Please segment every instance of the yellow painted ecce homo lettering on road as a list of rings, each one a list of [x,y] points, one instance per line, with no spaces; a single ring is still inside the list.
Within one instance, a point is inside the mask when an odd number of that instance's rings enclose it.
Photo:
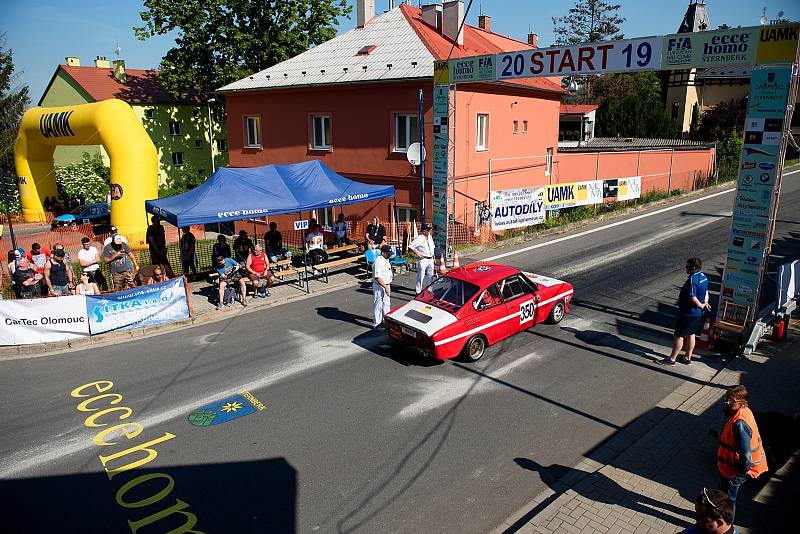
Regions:
[[[174,479],[166,473],[156,472],[133,477],[122,485],[116,492],[116,503],[126,510],[134,510],[135,520],[127,519],[130,530],[135,534],[142,528],[178,514],[173,520],[184,518],[183,525],[169,530],[169,534],[204,533],[193,529],[197,522],[197,517],[186,509],[190,505],[176,498],[171,507],[169,502],[160,503],[170,495],[175,485]],[[90,413],[83,422],[85,426],[91,428],[104,428],[93,437],[93,443],[100,447],[113,447],[123,439],[130,440],[138,437],[145,429],[141,423],[126,421],[134,413],[130,407],[119,406],[124,396],[116,392],[106,393],[113,388],[113,381],[101,380],[81,385],[70,392],[72,398],[83,399],[75,408],[80,412]],[[109,479],[113,481],[115,476],[143,466],[154,460],[158,454],[154,446],[175,438],[173,434],[166,432],[161,436],[120,451],[97,456]],[[135,488],[137,495],[146,494],[146,488],[162,488],[148,497],[133,501],[126,499],[126,495]],[[125,422],[109,426],[110,422]]]

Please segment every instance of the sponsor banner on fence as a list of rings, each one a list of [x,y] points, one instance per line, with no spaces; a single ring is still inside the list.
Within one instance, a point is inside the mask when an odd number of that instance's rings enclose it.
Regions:
[[[117,330],[156,325],[175,321],[190,317],[184,278],[180,277],[168,281],[118,292],[86,297],[84,312],[88,316],[89,328],[92,335]]]
[[[560,184],[554,184],[545,186],[545,192],[544,196],[545,208],[549,210],[557,209],[602,203],[603,199],[603,183],[600,179],[592,181]]]
[[[86,314],[86,301],[84,296],[66,296],[36,299],[6,300],[0,301],[0,345],[16,345],[60,341],[89,336],[89,329]]]
[[[641,194],[641,177],[630,177],[626,178],[621,178],[617,179],[617,193],[616,197],[618,201],[632,200],[640,198]]]
[[[545,219],[544,194],[544,188],[528,189],[530,188],[495,191],[491,191],[492,230],[495,231],[535,225],[543,223]]]

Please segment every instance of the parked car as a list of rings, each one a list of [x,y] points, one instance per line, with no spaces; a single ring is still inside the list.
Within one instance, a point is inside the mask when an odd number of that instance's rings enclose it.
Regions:
[[[87,224],[97,225],[99,224],[110,225],[110,207],[108,203],[102,202],[83,205],[77,207],[68,212],[56,217],[51,224],[51,231],[60,227],[77,228],[77,226]]]
[[[385,325],[388,335],[395,341],[419,349],[424,355],[439,359],[448,359],[461,356],[467,361],[475,362],[483,356],[488,346],[542,322],[559,323],[569,310],[569,304],[574,292],[572,284],[548,277],[525,272],[509,266],[490,263],[477,262],[454,270],[434,281],[413,300],[392,310],[385,318]]]

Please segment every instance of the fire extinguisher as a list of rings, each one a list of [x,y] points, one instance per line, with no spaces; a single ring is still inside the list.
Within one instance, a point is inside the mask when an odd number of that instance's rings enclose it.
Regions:
[[[772,338],[774,340],[781,340],[786,339],[787,335],[788,335],[787,320],[786,316],[779,316],[774,317],[773,323]]]

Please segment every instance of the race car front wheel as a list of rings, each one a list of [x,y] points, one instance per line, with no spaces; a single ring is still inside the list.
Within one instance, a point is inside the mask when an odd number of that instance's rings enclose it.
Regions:
[[[557,301],[553,306],[549,315],[548,320],[549,324],[556,324],[560,322],[564,318],[565,312],[565,306],[563,301]]]
[[[485,338],[481,335],[472,336],[464,347],[463,355],[464,359],[469,362],[476,362],[482,358],[486,350],[487,342]]]

